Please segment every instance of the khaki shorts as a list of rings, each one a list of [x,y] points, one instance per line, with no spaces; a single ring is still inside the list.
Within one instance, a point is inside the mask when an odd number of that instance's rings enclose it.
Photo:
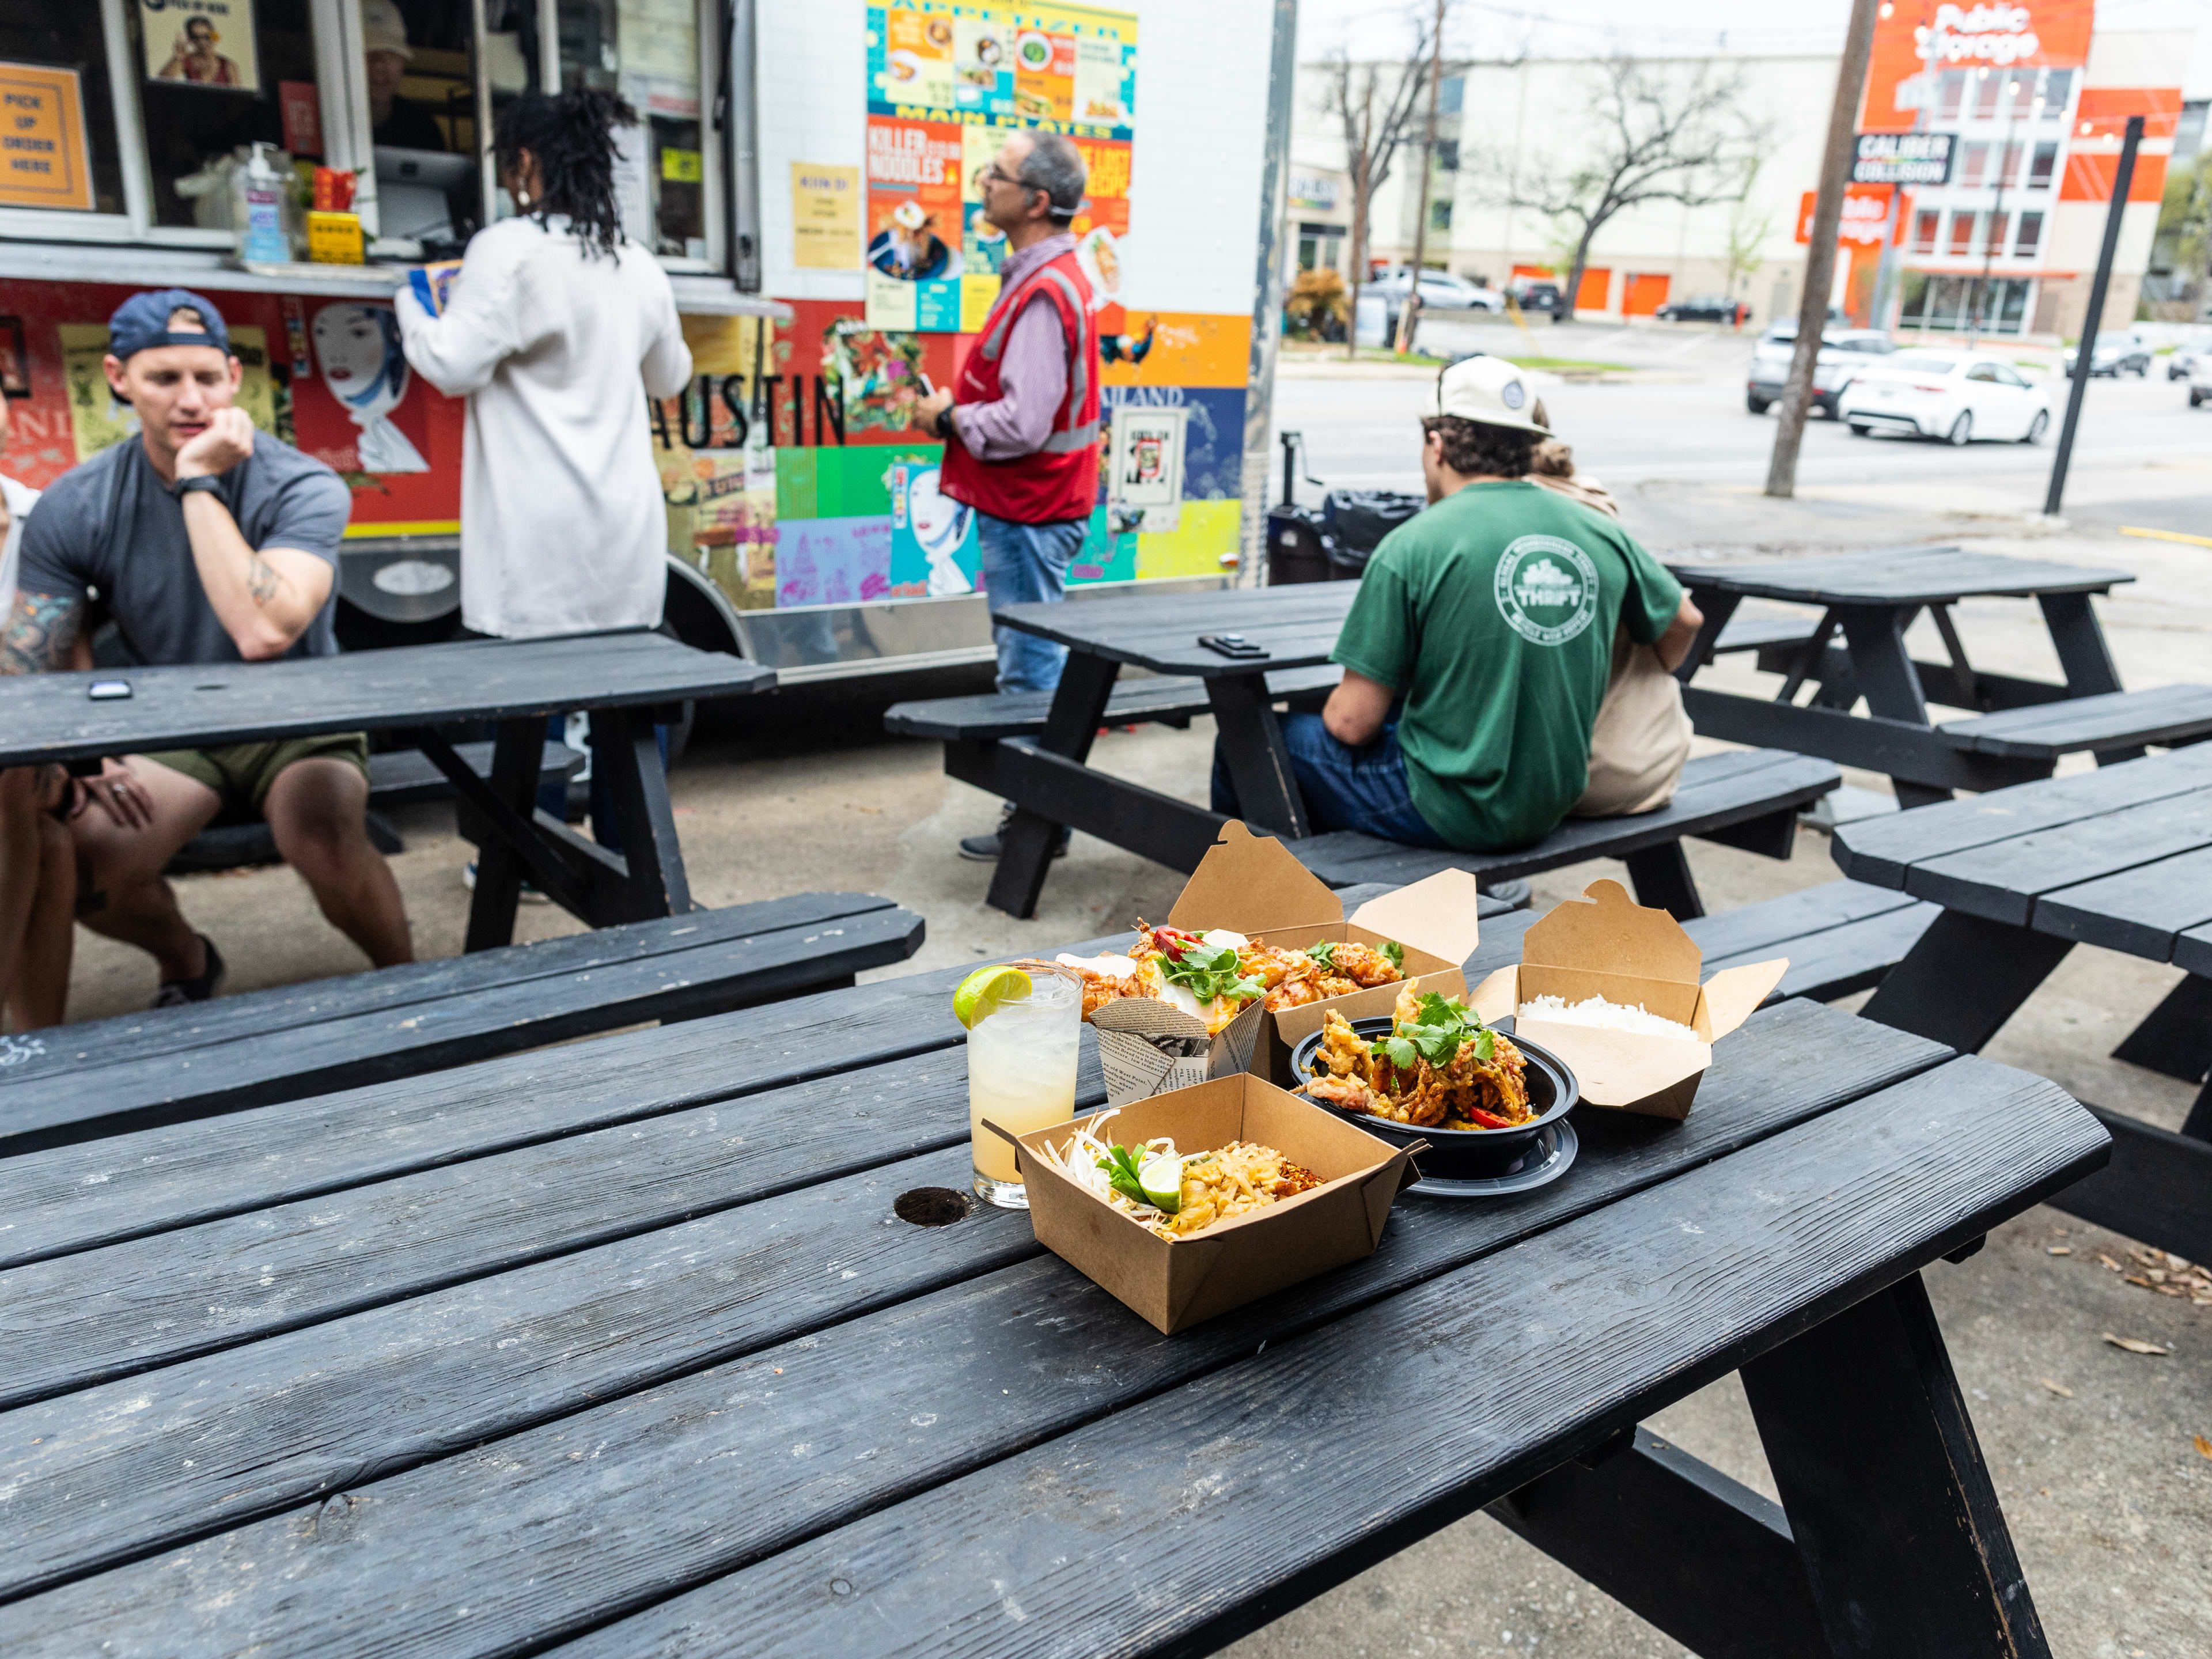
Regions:
[[[188,776],[216,792],[228,812],[247,808],[258,814],[274,781],[287,767],[304,759],[328,757],[349,763],[368,777],[368,746],[366,732],[341,732],[279,742],[235,744],[202,750],[185,750],[150,753],[143,757]]]

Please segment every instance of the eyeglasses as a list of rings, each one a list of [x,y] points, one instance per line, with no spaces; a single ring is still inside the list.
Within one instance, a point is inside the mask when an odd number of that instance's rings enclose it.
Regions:
[[[988,184],[1002,184],[1024,190],[1038,190],[1043,188],[1028,185],[1022,179],[1006,174],[994,161],[988,167],[984,175],[984,181]]]

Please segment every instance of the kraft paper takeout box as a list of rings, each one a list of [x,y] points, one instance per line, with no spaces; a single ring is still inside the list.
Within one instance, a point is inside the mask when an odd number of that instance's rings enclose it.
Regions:
[[[1194,933],[1226,928],[1268,945],[1303,948],[1322,940],[1403,945],[1405,980],[1276,1014],[1255,1000],[1209,1041],[1202,1022],[1154,998],[1121,999],[1093,1014],[1109,1102],[1117,1104],[1246,1071],[1279,1085],[1289,1085],[1291,1048],[1332,1009],[1351,1019],[1389,1014],[1407,980],[1447,997],[1465,995],[1462,964],[1479,944],[1480,896],[1473,874],[1447,870],[1364,903],[1347,920],[1339,898],[1274,837],[1255,835],[1242,821],[1231,820],[1188,880],[1165,922]]]
[[[1395,1147],[1255,1077],[1240,1074],[1172,1091],[1118,1109],[1100,1139],[1130,1147],[1164,1134],[1184,1153],[1217,1150],[1239,1139],[1271,1146],[1323,1179],[1322,1186],[1185,1238],[1166,1240],[1068,1178],[1039,1155],[1046,1147],[1062,1148],[1097,1113],[1018,1137],[1017,1155],[1036,1239],[1167,1335],[1372,1253],[1380,1243],[1395,1197],[1417,1177],[1411,1148]]]
[[[1523,1000],[1557,994],[1571,1004],[1597,996],[1688,1025],[1698,1039],[1644,1035],[1527,1017],[1516,1019],[1515,1034],[1559,1055],[1575,1073],[1583,1102],[1678,1121],[1686,1116],[1716,1042],[1741,1024],[1773,990],[1789,965],[1787,957],[1723,970],[1700,984],[1701,950],[1666,910],[1638,906],[1620,883],[1601,879],[1585,889],[1585,899],[1565,901],[1526,931],[1522,963],[1493,972],[1476,988],[1470,1006],[1487,1023],[1514,1015]]]

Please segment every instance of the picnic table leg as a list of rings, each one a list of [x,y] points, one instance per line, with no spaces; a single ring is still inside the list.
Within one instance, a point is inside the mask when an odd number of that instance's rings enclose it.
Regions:
[[[465,953],[511,945],[523,873],[522,861],[496,830],[487,833],[477,851],[476,882],[465,942]],[[496,728],[490,787],[496,796],[526,819],[533,812],[544,742],[544,720],[541,718],[501,721]]]
[[[1917,1273],[1822,1323],[1743,1368],[1741,1377],[1834,1659],[2043,1659],[2050,1652],[1924,1288]]]
[[[1297,839],[1311,834],[1310,823],[1262,674],[1208,677],[1206,685],[1216,720],[1221,749],[1237,792],[1239,813],[1248,825]]]
[[[1627,854],[1625,859],[1638,903],[1646,907],[1663,908],[1680,922],[1705,915],[1696,883],[1680,838]]]
[[[594,927],[686,914],[693,908],[670,801],[653,708],[598,709],[592,714],[593,763],[607,783],[627,870],[618,915],[612,908],[588,918]]]
[[[2119,692],[2124,689],[2087,593],[2053,593],[2037,596],[2065,677],[2067,697],[2073,698]],[[2139,758],[2147,752],[2142,746],[2100,752],[2095,758],[2100,767]]]
[[[2202,1083],[2212,1067],[2212,981],[2191,973],[2184,978],[2112,1053],[2112,1057],[2188,1083]]]
[[[1087,760],[1119,671],[1118,663],[1091,653],[1072,651],[1067,656],[1037,748],[1080,763]],[[986,900],[994,907],[1020,918],[1033,917],[1061,825],[1026,804],[1017,802],[1015,813],[1002,835],[1000,853]]]
[[[1851,605],[1838,608],[1848,647],[1853,687],[1866,698],[1870,713],[1927,728],[1930,726],[1918,674],[1904,642],[1904,635],[1918,607]],[[1908,808],[1952,799],[1952,790],[1892,776],[1900,808]]]
[[[1721,634],[1740,605],[1742,595],[1734,592],[1691,586],[1690,594],[1704,619],[1690,649],[1674,672],[1681,684],[1687,684],[1698,671],[1712,661]]]
[[[1902,961],[1891,969],[1860,1013],[1863,1017],[1972,1053],[1982,1048],[2071,949],[2071,941],[1948,909],[1936,918]]]

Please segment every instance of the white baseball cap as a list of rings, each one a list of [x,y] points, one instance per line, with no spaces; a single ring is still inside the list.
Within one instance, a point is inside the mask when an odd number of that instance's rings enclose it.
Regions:
[[[1530,419],[1528,414],[1537,398],[1523,372],[1512,362],[1494,356],[1477,356],[1450,364],[1439,374],[1436,413],[1548,436],[1551,430]]]
[[[413,54],[407,40],[404,21],[394,0],[361,0],[360,13],[362,21],[364,53],[382,51],[394,52],[405,61],[412,62]]]

